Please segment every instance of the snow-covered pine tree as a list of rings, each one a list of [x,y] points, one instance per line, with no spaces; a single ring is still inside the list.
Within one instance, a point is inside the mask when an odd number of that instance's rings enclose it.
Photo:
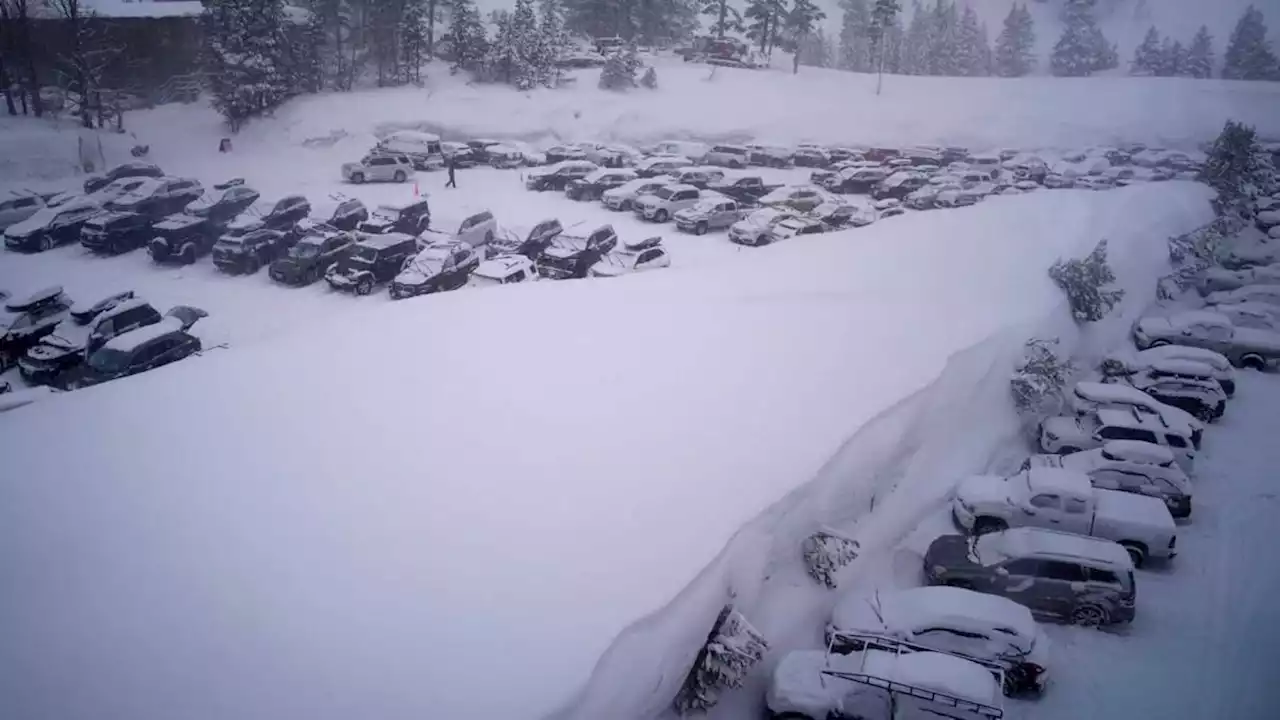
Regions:
[[[784,24],[788,42],[793,46],[793,73],[797,73],[800,65],[800,46],[808,40],[818,23],[825,19],[826,14],[810,0],[793,0],[792,9],[785,15]]]
[[[1123,299],[1126,291],[1116,288],[1106,288],[1117,280],[1107,261],[1107,242],[1104,238],[1085,259],[1059,260],[1049,269],[1049,276],[1067,295],[1075,320],[1080,323],[1100,321],[1111,309]]]
[[[490,82],[513,84],[515,80],[519,58],[512,26],[511,13],[500,10],[492,20],[494,31],[493,39],[489,44],[483,62],[483,79]]]
[[[799,64],[814,67],[830,67],[832,60],[831,44],[824,30],[819,27],[801,42],[799,49]]]
[[[644,87],[648,89],[655,90],[658,88],[658,80],[655,68],[650,65],[642,77],[640,83]]]
[[[1208,31],[1206,26],[1202,25],[1194,36],[1187,53],[1183,70],[1185,75],[1189,77],[1204,79],[1212,77],[1214,61],[1214,55],[1212,47],[1212,38]]]
[[[608,56],[602,69],[598,84],[601,89],[620,91],[631,89],[636,86],[636,79],[635,75],[638,62],[634,55],[634,46],[630,46],[626,51],[614,53]]]
[[[902,72],[911,75],[923,75],[928,74],[929,47],[931,31],[927,13],[917,0],[913,0],[913,9],[912,16],[905,33],[902,48]]]
[[[989,74],[990,49],[985,31],[972,7],[966,4],[960,16],[957,41],[957,74],[968,76],[983,76]]]
[[[1034,25],[1033,20],[1025,5],[1014,4],[1004,21],[1001,32],[997,38],[994,54],[994,71],[1002,77],[1020,77],[1029,73],[1035,66],[1034,46],[1035,42]]]
[[[571,42],[564,28],[564,12],[560,0],[539,0],[538,57],[537,65],[540,71],[539,81],[549,87],[558,87],[562,75],[559,62]]]
[[[539,27],[532,0],[516,0],[515,5],[510,17],[510,32],[512,52],[510,56],[511,68],[510,78],[506,81],[523,90],[530,89],[548,74],[541,64],[544,60],[540,39]]]
[[[880,95],[882,88],[884,71],[886,62],[887,40],[890,29],[896,22],[901,9],[899,0],[876,0],[871,12],[871,22],[869,30],[873,60],[877,74],[876,94]]]
[[[767,56],[771,55],[773,48],[777,45],[787,13],[786,0],[748,0],[745,13],[747,37],[759,44],[761,53]]]
[[[802,543],[802,556],[809,576],[829,589],[834,589],[838,586],[837,575],[839,570],[857,558],[860,547],[858,541],[828,529],[823,529],[806,538]]]
[[[412,83],[421,83],[421,65],[430,59],[427,48],[427,19],[428,9],[425,0],[403,0],[404,4],[399,29],[401,82]]]
[[[1063,31],[1052,52],[1050,60],[1050,71],[1057,76],[1082,77],[1115,64],[1114,49],[1105,39],[1097,25],[1092,12],[1093,0],[1066,0],[1062,13]]]
[[[1267,29],[1263,15],[1254,6],[1250,5],[1239,20],[1230,37],[1224,57],[1224,65],[1221,76],[1225,79],[1250,80],[1272,80],[1277,78],[1277,59],[1267,38]]]
[[[453,58],[451,72],[462,70],[477,72],[485,69],[490,55],[490,45],[477,8],[473,0],[452,0],[450,26],[443,39],[450,45]]]
[[[868,72],[872,70],[869,30],[870,22],[870,12],[867,0],[840,0],[843,11],[841,26],[839,55],[836,67],[843,70],[858,72]]]
[[[1159,56],[1159,65],[1156,75],[1163,77],[1174,77],[1182,74],[1185,63],[1185,56],[1186,52],[1180,41],[1165,38],[1161,45]]]
[[[883,72],[891,74],[902,74],[902,51],[904,40],[904,32],[899,14],[895,14],[885,31],[883,43],[884,43],[882,54],[883,64]]]
[[[709,31],[718,38],[723,38],[726,32],[742,32],[744,29],[742,16],[738,9],[729,4],[729,0],[700,0],[700,13],[713,18]]]
[[[1094,61],[1093,68],[1094,72],[1113,69],[1119,66],[1118,46],[1108,40],[1102,32],[1101,28],[1095,24],[1090,33],[1094,52]]]
[[[746,619],[739,611],[728,605],[723,608],[714,625],[705,645],[697,657],[682,687],[673,702],[676,711],[681,715],[703,712],[716,704],[723,690],[741,687],[750,669],[762,660],[768,645],[765,639]]]
[[[1211,147],[1201,168],[1198,179],[1216,190],[1218,194],[1214,204],[1220,215],[1236,209],[1256,197],[1267,181],[1265,168],[1260,159],[1260,149],[1254,129],[1229,119]]]
[[[935,0],[934,6],[929,10],[926,20],[926,26],[928,30],[928,47],[925,74],[929,75],[948,76],[957,74],[956,70],[958,63],[958,16],[954,3],[946,0]]]
[[[1015,368],[1011,378],[1011,390],[1018,415],[1023,419],[1027,427],[1035,427],[1042,419],[1060,412],[1065,402],[1064,389],[1076,370],[1070,359],[1059,356],[1057,350],[1058,338],[1047,339],[1033,338],[1025,342],[1023,358]]]
[[[213,98],[212,105],[225,119],[234,133],[249,119],[268,112],[278,106],[294,92],[291,70],[288,66],[283,29],[283,3],[279,0],[206,0],[201,19],[204,48],[203,64]]]
[[[1143,40],[1135,50],[1134,57],[1130,66],[1130,75],[1150,76],[1157,74],[1162,61],[1161,50],[1161,39],[1158,31],[1153,25],[1147,32]]]

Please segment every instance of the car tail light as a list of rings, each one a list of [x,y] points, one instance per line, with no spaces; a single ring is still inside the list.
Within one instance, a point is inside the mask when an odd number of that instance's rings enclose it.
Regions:
[[[1135,598],[1131,595],[1121,597],[1119,602],[1121,606],[1127,608],[1131,608],[1135,606]]]
[[[1170,537],[1171,538],[1168,544],[1168,548],[1171,550],[1175,548],[1176,542],[1176,535]]]

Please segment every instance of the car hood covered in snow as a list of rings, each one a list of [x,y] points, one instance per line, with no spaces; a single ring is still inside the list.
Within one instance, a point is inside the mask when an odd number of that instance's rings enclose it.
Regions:
[[[957,485],[956,496],[958,500],[971,506],[1005,504],[1009,503],[1009,481],[999,475],[980,475],[965,478]]]

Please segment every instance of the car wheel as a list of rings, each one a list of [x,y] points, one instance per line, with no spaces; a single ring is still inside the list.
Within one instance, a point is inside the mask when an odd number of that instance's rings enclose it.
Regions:
[[[1166,346],[1170,344],[1168,341],[1160,339],[1151,342],[1148,347],[1153,348]]]
[[[1058,454],[1063,455],[1069,455],[1080,452],[1079,448],[1072,446],[1065,446],[1059,449]]]
[[[39,244],[39,249],[42,251],[47,251],[52,249],[53,245],[53,240],[51,236],[47,234],[42,236]]]
[[[695,234],[699,235],[703,235],[708,231],[708,226],[706,222],[699,222],[695,227]]]
[[[1098,627],[1105,623],[1107,619],[1107,613],[1103,608],[1095,604],[1085,604],[1074,609],[1071,614],[1071,623],[1083,627]]]
[[[1008,523],[998,518],[980,517],[975,520],[972,532],[976,535],[980,535],[1004,530],[1008,528]]]
[[[1141,568],[1145,563],[1147,556],[1147,549],[1138,543],[1128,542],[1122,542],[1121,545],[1129,555],[1135,568]]]
[[[1020,695],[1034,689],[1029,681],[1029,669],[1023,664],[1018,664],[1008,669],[1004,674],[1003,687],[1003,695],[1010,697]]]
[[[181,250],[179,254],[179,259],[183,265],[193,265],[196,261],[196,250],[195,246],[191,244],[186,244]]]
[[[260,259],[256,256],[250,256],[245,262],[244,269],[244,273],[248,275],[254,274],[259,270],[261,263]]]
[[[963,579],[952,578],[944,580],[942,584],[949,587],[953,587],[963,589],[974,590],[973,582]]]
[[[1194,415],[1199,421],[1206,423],[1210,423],[1217,419],[1219,416],[1215,409],[1210,407],[1201,406]]]
[[[1254,354],[1246,354],[1241,357],[1240,362],[1240,367],[1261,371],[1266,369],[1266,362],[1261,356]]]
[[[395,172],[394,179],[396,183],[402,183],[406,181],[407,177],[404,171],[398,170]]]
[[[368,278],[364,278],[357,283],[355,290],[357,295],[365,296],[371,294],[373,288],[373,284],[372,280]]]
[[[655,214],[654,218],[657,223],[662,223],[666,222],[668,218],[668,214],[666,210],[659,209]]]
[[[364,173],[357,172],[352,174],[350,179],[353,184],[362,184],[365,179]]]

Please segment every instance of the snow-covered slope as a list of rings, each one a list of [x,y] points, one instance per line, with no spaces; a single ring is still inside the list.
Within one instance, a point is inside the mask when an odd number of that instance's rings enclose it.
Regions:
[[[1062,302],[1043,270],[1060,255],[1081,255],[1103,236],[1119,254],[1199,224],[1207,210],[1207,191],[1195,184],[1168,183],[1101,193],[1068,191],[996,198],[962,211],[926,213],[742,255],[724,265],[597,282],[539,283],[369,306],[282,337],[187,361],[135,378],[58,397],[0,416],[0,447],[7,471],[0,486],[0,575],[10,579],[0,600],[0,717],[10,717],[344,718],[492,717],[641,717],[666,703],[707,627],[700,613],[726,599],[722,581],[685,587],[718,556],[738,529],[813,476],[838,446],[868,419],[929,383],[956,351],[1040,318]],[[620,632],[680,596],[682,603],[650,617],[652,632],[630,633],[592,670]]]

